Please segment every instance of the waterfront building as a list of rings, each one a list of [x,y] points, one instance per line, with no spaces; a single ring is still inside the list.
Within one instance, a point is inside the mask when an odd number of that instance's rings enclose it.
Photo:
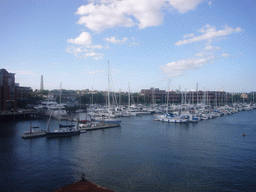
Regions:
[[[15,83],[15,73],[10,73],[5,69],[0,69],[0,109],[1,111],[10,110],[16,110],[17,108],[16,96]]]
[[[148,89],[142,89],[140,93],[140,95],[145,97],[148,98],[152,98],[150,99],[154,102],[153,103],[157,102],[161,102],[165,96],[166,95],[166,91],[164,90],[159,90],[159,88],[150,87],[152,88]]]
[[[170,90],[169,93],[169,103],[177,104],[178,103],[188,103],[193,104],[202,103],[202,104],[215,106],[216,105],[223,105],[231,103],[232,99],[232,94],[228,93],[224,91],[204,91],[200,90],[196,91],[176,91]],[[142,89],[140,93],[140,96],[147,98],[147,100],[156,102],[157,103],[161,103],[166,102],[168,91],[163,90],[159,90],[159,88],[152,88],[148,89]]]
[[[61,93],[61,100],[64,101],[75,101],[78,96],[76,91],[72,90],[63,90],[62,88]],[[48,98],[53,99],[57,99],[55,98],[59,97],[60,93],[60,90],[56,89],[51,91],[48,94]]]
[[[30,87],[20,87],[18,83],[16,83],[17,99],[20,100],[24,100],[29,99],[32,95],[32,88]]]

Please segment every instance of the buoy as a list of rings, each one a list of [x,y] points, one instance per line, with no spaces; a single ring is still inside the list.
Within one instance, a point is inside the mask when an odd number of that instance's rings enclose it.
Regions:
[[[245,133],[243,133],[243,138],[245,135]]]

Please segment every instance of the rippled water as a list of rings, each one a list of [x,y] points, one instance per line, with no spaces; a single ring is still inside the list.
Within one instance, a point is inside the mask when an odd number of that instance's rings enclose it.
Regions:
[[[0,191],[51,191],[72,183],[78,181],[83,172],[87,179],[104,187],[117,191],[256,191],[256,110],[241,112],[233,115],[220,117],[216,119],[203,121],[195,124],[171,124],[153,121],[153,116],[148,116],[124,118],[120,128],[92,131],[74,137],[48,139],[44,137],[31,139],[21,139],[23,132],[28,130],[30,121],[20,121],[1,124],[0,135],[0,159],[1,163],[0,170]],[[43,130],[46,126],[48,120],[32,120],[33,127],[39,125]],[[57,125],[57,121],[51,121],[51,127]]]

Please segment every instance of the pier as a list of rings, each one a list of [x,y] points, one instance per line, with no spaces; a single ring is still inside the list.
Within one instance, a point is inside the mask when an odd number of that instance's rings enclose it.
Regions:
[[[94,125],[87,127],[83,128],[79,128],[81,134],[82,133],[86,133],[88,131],[100,130],[105,129],[120,127],[120,125],[118,124],[107,124],[103,125],[95,125],[94,127]],[[22,135],[22,138],[26,139],[33,138],[42,137],[46,136],[46,132],[44,131],[39,131],[35,132],[31,131],[33,132],[29,131],[31,132],[26,132],[26,133]]]
[[[35,133],[30,133],[22,135],[22,138],[26,139],[29,138],[33,138],[46,136],[46,132],[37,132]]]
[[[118,124],[106,124],[104,125],[98,125],[89,127],[81,128],[79,129],[82,131],[86,130],[87,131],[94,131],[95,130],[106,129],[120,127],[120,125]]]

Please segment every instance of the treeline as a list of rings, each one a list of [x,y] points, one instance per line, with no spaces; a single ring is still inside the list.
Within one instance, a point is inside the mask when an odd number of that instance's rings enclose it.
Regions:
[[[106,91],[92,94],[91,93],[80,95],[82,96],[76,95],[75,100],[64,96],[61,97],[61,102],[65,103],[69,102],[70,103],[76,103],[77,106],[92,104],[97,104],[106,105],[108,100]],[[47,98],[49,91],[47,90],[36,90],[32,92],[31,96],[24,99],[17,99],[17,104],[18,108],[26,108],[32,105],[36,105],[40,103]],[[219,102],[218,100],[218,105],[230,104],[233,102],[244,102],[249,103],[255,101],[255,96],[252,92],[247,94],[239,93],[233,94],[227,93],[227,95],[223,97]],[[151,96],[144,96],[137,93],[131,93],[130,100],[130,104],[152,104],[153,100]],[[128,105],[128,93],[116,93],[110,92],[110,102],[119,105],[119,104],[124,105]],[[166,104],[166,95],[162,95],[161,97],[154,97],[154,103],[161,104]],[[182,99],[181,94],[175,101],[170,96],[169,101],[171,103],[180,104]],[[215,100],[211,100],[208,104],[215,105]],[[56,102],[59,102],[59,96],[55,97]],[[187,103],[189,102],[187,99]]]

